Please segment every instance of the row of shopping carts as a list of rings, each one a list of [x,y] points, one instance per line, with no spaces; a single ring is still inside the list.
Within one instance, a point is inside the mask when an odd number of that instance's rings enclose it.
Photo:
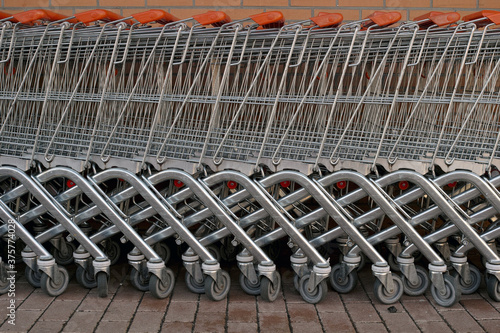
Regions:
[[[281,12],[266,12],[233,22],[224,12],[209,12],[181,20],[159,9],[124,17],[99,9],[67,17],[45,10],[32,10],[13,15],[0,13],[0,207],[1,233],[6,244],[0,267],[0,287],[6,293],[11,259],[10,238],[17,239],[19,256],[26,264],[26,280],[54,297],[64,292],[70,279],[64,264],[77,263],[76,279],[85,288],[97,288],[100,296],[106,296],[110,268],[122,250],[117,239],[134,247],[127,255],[132,285],[161,299],[171,294],[176,277],[167,265],[171,250],[166,241],[183,249],[181,259],[186,270],[185,281],[190,290],[218,301],[227,297],[231,279],[218,262],[233,259],[241,272],[239,282],[244,291],[273,302],[280,294],[281,278],[274,262],[286,252],[278,249],[282,241],[289,245],[296,289],[307,302],[318,303],[327,295],[327,280],[337,292],[348,293],[357,286],[357,269],[371,261],[376,299],[387,305],[398,301],[403,293],[422,296],[429,288],[438,305],[451,306],[464,294],[476,293],[482,282],[481,270],[468,262],[467,254],[473,249],[483,257],[488,295],[499,302],[500,259],[496,241],[500,234],[496,215],[500,212],[498,159],[499,129],[499,34],[500,12],[484,11],[460,18],[460,14],[433,12],[403,23],[398,12],[376,12],[360,22],[343,22],[343,15],[327,13],[286,26]],[[340,251],[339,263],[330,266],[332,247]],[[428,264],[427,269],[415,263],[421,256]]]

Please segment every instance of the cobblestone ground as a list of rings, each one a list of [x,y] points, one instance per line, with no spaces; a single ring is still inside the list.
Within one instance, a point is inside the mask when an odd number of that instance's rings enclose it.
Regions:
[[[1,332],[160,332],[357,332],[500,332],[500,303],[495,303],[487,296],[484,283],[477,294],[463,296],[460,303],[450,308],[444,308],[436,305],[430,294],[418,297],[405,296],[389,310],[390,306],[380,304],[374,299],[372,290],[374,281],[369,266],[360,272],[360,283],[352,293],[342,295],[330,290],[325,300],[317,305],[306,304],[294,289],[292,271],[286,267],[281,268],[283,279],[281,296],[273,303],[266,302],[259,297],[249,296],[243,292],[238,283],[238,271],[235,265],[229,266],[232,282],[229,297],[224,301],[212,302],[204,295],[189,293],[184,281],[185,270],[179,263],[172,266],[177,276],[175,289],[171,297],[161,300],[153,298],[149,292],[139,292],[128,283],[128,265],[124,263],[111,268],[109,295],[105,298],[99,298],[96,290],[86,290],[78,285],[74,277],[74,268],[70,269],[72,277],[68,290],[57,298],[47,296],[39,289],[31,288],[22,274],[18,274],[16,290],[16,325],[12,326],[2,314]],[[7,313],[8,297],[4,294],[0,299],[0,313]]]

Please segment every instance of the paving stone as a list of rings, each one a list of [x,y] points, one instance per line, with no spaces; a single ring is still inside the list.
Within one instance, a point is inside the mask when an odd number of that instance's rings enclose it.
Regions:
[[[17,283],[16,281],[15,299],[19,301],[25,300],[27,298],[33,293],[36,289],[27,283]]]
[[[79,301],[65,301],[55,300],[44,312],[40,319],[46,321],[68,321],[72,314],[76,309],[80,303]]]
[[[40,310],[24,310],[20,309],[16,310],[15,317],[15,325],[11,324],[6,320],[0,328],[0,332],[27,332],[34,324],[43,312]]]
[[[258,327],[257,323],[246,323],[232,322],[228,322],[227,333],[257,333],[258,331]]]
[[[362,286],[358,283],[354,290],[346,294],[341,294],[341,297],[344,302],[366,301],[367,301],[367,293],[363,290]]]
[[[499,330],[500,328],[500,320],[480,320],[479,322],[480,326],[482,326],[486,332],[494,332]]]
[[[165,312],[170,302],[170,298],[160,299],[153,297],[150,293],[145,293],[141,301],[137,310],[138,311],[150,311]]]
[[[345,310],[343,303],[339,294],[335,292],[328,292],[324,300],[316,305],[316,308],[318,312],[344,312]]]
[[[304,301],[298,291],[295,289],[293,285],[283,285],[283,292],[286,303],[303,303]]]
[[[168,322],[193,322],[197,307],[197,302],[176,302],[172,301],[168,309],[167,316],[166,314],[165,321]]]
[[[32,328],[29,332],[38,333],[48,333],[59,332],[62,330],[63,326],[66,323],[63,321],[38,321]]]
[[[242,290],[238,285],[236,285],[231,287],[229,294],[229,301],[232,302],[245,302],[254,303],[256,298],[255,296],[249,295]],[[207,295],[203,295],[199,297],[201,298],[205,298],[206,296]]]
[[[257,319],[256,315],[257,315],[256,305],[251,303],[230,302],[228,312],[228,322],[237,322],[244,323],[242,322],[254,323]]]
[[[29,297],[24,300],[24,301],[19,307],[20,310],[44,310],[52,303],[55,298],[42,293],[32,293]]]
[[[427,333],[433,333],[437,332],[442,333],[448,333],[454,332],[449,328],[448,324],[443,321],[420,321],[416,323],[421,331],[422,332]]]
[[[131,286],[121,286],[118,290],[115,295],[114,300],[119,301],[126,301],[139,302],[142,298],[144,294],[144,293],[138,290]],[[97,292],[97,288],[95,291],[93,290],[92,292]]]
[[[259,313],[259,324],[261,332],[290,332],[288,317],[286,312],[271,312],[269,313]]]
[[[324,331],[323,330],[320,323],[318,322],[292,322],[292,328],[293,332],[298,332],[317,333],[321,333]]]
[[[349,302],[345,304],[347,309],[354,323],[363,322],[381,322],[380,318],[372,304],[368,302]]]
[[[446,311],[441,313],[446,321],[451,327],[451,328],[457,332],[483,332],[483,330],[473,318],[465,311]]]
[[[88,294],[83,301],[82,301],[77,310],[80,311],[99,311],[103,312],[107,309],[111,302],[113,297],[113,295],[108,295],[107,297],[103,298],[93,294]]]
[[[194,302],[198,301],[199,295],[192,292],[188,290],[185,284],[180,284],[175,286],[174,290],[172,295],[170,296],[172,301],[187,302]]]
[[[351,321],[346,312],[320,312],[319,315],[325,332],[330,332],[334,333],[339,332],[356,332]]]
[[[407,313],[389,313],[385,314],[381,314],[382,317],[389,331],[394,332],[419,332],[418,328]]]
[[[358,333],[385,333],[389,331],[386,328],[383,323],[379,323],[373,322],[370,323],[366,322],[355,322],[355,326]]]
[[[201,298],[200,296],[200,301],[197,303],[199,304],[198,308],[198,312],[219,312],[226,313],[227,309],[227,301],[223,301],[215,302],[206,298]]]
[[[104,315],[103,320],[110,321],[118,321],[122,320],[129,321],[133,316],[136,310],[139,301],[121,301],[113,300],[109,307]]]
[[[426,300],[422,301],[404,301],[403,304],[409,314],[410,314],[414,321],[441,321],[442,319],[441,317],[432,305]]]
[[[126,332],[128,327],[129,327],[130,323],[129,321],[107,321],[101,320],[98,325],[96,330],[95,333],[99,333],[120,332]]]
[[[164,322],[162,326],[161,331],[163,333],[170,333],[174,332],[179,333],[192,333],[193,323],[187,322]]]
[[[162,320],[164,316],[164,312],[143,311],[145,312],[136,312],[135,316],[130,327],[129,332],[157,332],[160,328]]]
[[[266,301],[264,300],[259,296],[257,297],[258,307],[258,311],[261,312],[282,312],[286,311],[285,301],[284,298],[283,298],[279,296],[275,301],[271,302]]]
[[[287,305],[288,307],[288,313],[290,317],[290,322],[309,322],[313,323],[318,322],[319,324],[319,319],[315,308],[313,304],[306,303],[298,304],[292,303]]]
[[[219,313],[198,313],[196,319],[194,330],[194,332],[219,332],[224,331],[225,324],[226,318],[225,314]]]
[[[86,297],[89,292],[89,289],[86,289],[77,284],[72,283],[71,282],[65,292],[61,295],[56,298],[59,300],[77,300],[81,301],[82,300]]]
[[[67,323],[62,332],[93,332],[102,316],[102,312],[92,311],[76,311]]]
[[[500,319],[500,312],[488,303],[483,300],[485,299],[470,299],[468,300],[462,300],[461,302],[464,307],[476,320],[483,319]]]

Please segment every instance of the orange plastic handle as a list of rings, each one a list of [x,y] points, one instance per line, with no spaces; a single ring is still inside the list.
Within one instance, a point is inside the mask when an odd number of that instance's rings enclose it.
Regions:
[[[85,24],[91,23],[96,21],[111,22],[123,19],[123,17],[113,12],[107,10],[101,9],[94,9],[96,10],[91,10],[76,14],[75,15],[76,19],[81,22]],[[134,23],[129,20],[128,19],[127,23],[131,25]]]
[[[443,26],[449,25],[456,22],[460,19],[460,15],[455,12],[444,13],[431,11],[431,12],[425,14],[417,17],[412,20],[416,22],[426,20],[428,21],[426,22],[419,23],[420,26],[424,28],[432,25]]]
[[[132,15],[132,17],[142,24],[153,23],[151,22],[156,22],[160,24],[166,24],[174,22],[179,21],[179,19],[168,13],[162,10],[157,9],[153,9],[148,11],[135,14]]]
[[[398,12],[388,12],[376,11],[367,17],[371,22],[366,22],[363,25],[364,28],[368,28],[368,27],[373,25],[374,24],[378,25],[380,27],[385,27],[393,24],[397,22],[401,19],[401,14]]]
[[[53,22],[69,18],[67,16],[63,15],[50,11],[42,9],[36,9],[14,14],[13,17],[19,22],[23,24],[32,24],[33,22],[41,20],[45,21],[49,21]]]
[[[211,25],[215,27],[219,27],[223,25],[224,24],[231,22],[231,20],[229,16],[225,13],[221,11],[208,11],[207,13],[195,15],[192,18],[202,25]]]
[[[269,11],[271,12],[266,12],[249,16],[253,21],[261,26],[265,29],[272,28],[280,28],[284,26],[285,22],[285,21],[284,17],[282,13],[278,11]]]
[[[496,25],[500,25],[500,12],[498,11],[488,10],[485,10],[478,12],[467,15],[463,17],[463,21],[467,22],[470,21],[479,19],[483,18],[487,18],[489,20],[483,20],[486,22],[478,22],[475,24],[479,27],[484,26],[490,23],[494,23]]]
[[[341,14],[337,13],[331,13],[319,12],[318,16],[310,18],[311,22],[312,21],[321,28],[332,27],[338,26],[343,20],[343,16]]]
[[[0,20],[12,17],[12,15],[4,12],[0,11]]]

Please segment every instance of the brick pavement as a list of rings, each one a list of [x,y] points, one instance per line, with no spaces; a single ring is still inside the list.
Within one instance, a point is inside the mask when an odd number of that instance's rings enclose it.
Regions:
[[[128,282],[128,266],[124,263],[111,268],[110,292],[108,298],[98,298],[96,290],[82,289],[72,277],[68,290],[57,298],[47,296],[39,289],[32,288],[20,273],[17,281],[16,292],[17,309],[15,326],[10,325],[2,314],[1,332],[138,332],[309,332],[461,332],[500,332],[500,303],[492,302],[488,297],[483,283],[479,293],[462,297],[461,303],[447,309],[437,306],[429,294],[419,297],[403,296],[402,300],[394,305],[397,311],[389,312],[389,306],[377,303],[372,294],[373,279],[368,266],[360,274],[360,283],[353,292],[342,296],[330,290],[323,303],[315,305],[305,303],[294,289],[292,271],[287,268],[281,268],[283,279],[283,294],[273,303],[264,302],[260,297],[246,295],[238,285],[238,272],[235,265],[230,267],[232,285],[228,299],[220,302],[212,302],[204,295],[197,295],[188,291],[184,281],[185,269],[178,263],[173,268],[177,275],[176,286],[171,297],[163,300],[154,299],[150,294],[137,291]],[[0,312],[6,313],[8,299],[4,294],[0,299]]]

